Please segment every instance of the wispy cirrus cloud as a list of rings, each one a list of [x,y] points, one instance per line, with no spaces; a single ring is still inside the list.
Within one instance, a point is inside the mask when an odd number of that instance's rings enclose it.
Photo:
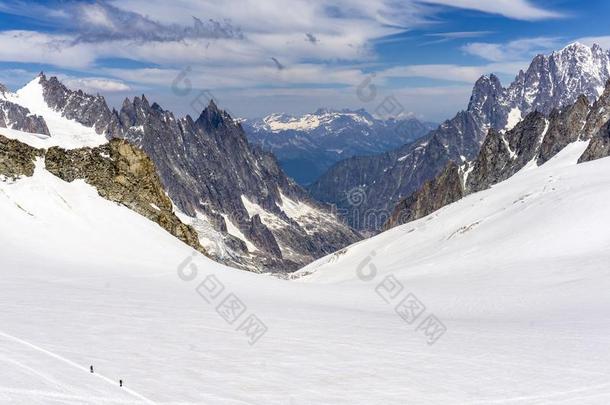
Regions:
[[[486,13],[496,14],[515,19],[531,21],[560,18],[565,17],[565,15],[556,11],[546,9],[536,6],[529,0],[420,0],[421,2],[429,4],[435,4],[457,8],[467,9],[479,11]]]
[[[428,37],[436,38],[426,42],[421,45],[427,45],[431,44],[447,42],[455,40],[463,39],[476,38],[485,36],[489,35],[493,33],[493,31],[461,31],[457,32],[447,32],[429,33],[424,36]]]
[[[565,41],[558,37],[537,37],[535,38],[528,38],[515,40],[504,43],[490,43],[476,42],[467,44],[462,47],[462,50],[469,54],[477,56],[489,61],[497,62],[510,61],[521,59],[530,59],[534,54],[545,53],[551,50],[556,49],[562,45]]]
[[[512,75],[528,65],[530,61],[524,60],[507,63],[493,63],[482,65],[429,64],[413,65],[392,68],[379,72],[377,76],[384,79],[393,78],[423,78],[466,83],[473,84],[480,76],[491,73]]]
[[[579,42],[588,46],[593,46],[595,43],[605,49],[610,50],[610,35],[608,36],[596,36],[582,37],[575,40],[577,42]]]

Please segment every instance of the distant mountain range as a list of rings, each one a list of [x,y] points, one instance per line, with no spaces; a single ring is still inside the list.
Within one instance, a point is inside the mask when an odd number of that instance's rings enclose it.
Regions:
[[[380,230],[400,200],[409,196],[444,170],[447,164],[452,161],[458,164],[475,159],[490,129],[498,131],[511,129],[528,114],[535,111],[548,115],[553,109],[573,104],[582,95],[591,103],[602,94],[606,82],[610,77],[610,54],[596,45],[589,47],[579,43],[574,43],[549,55],[539,55],[535,57],[526,71],[521,71],[508,87],[503,87],[495,75],[481,77],[474,85],[468,108],[442,124],[422,139],[385,153],[366,157],[354,157],[337,163],[308,188],[315,198],[336,205],[351,225],[360,230],[375,231]]]
[[[261,119],[243,120],[242,124],[250,142],[275,155],[284,171],[301,185],[307,185],[313,182],[336,162],[355,156],[363,156],[381,153],[412,141],[424,135],[436,126],[436,124],[421,121],[410,115],[385,120],[377,119],[364,110],[340,110],[320,109],[313,113],[297,116],[285,114],[273,114]]]

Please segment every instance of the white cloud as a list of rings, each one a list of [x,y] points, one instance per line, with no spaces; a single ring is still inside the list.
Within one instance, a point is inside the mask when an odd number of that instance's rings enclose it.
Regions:
[[[610,36],[592,36],[590,37],[583,37],[576,40],[576,42],[579,42],[588,46],[592,46],[592,45],[596,44],[603,48],[603,49],[610,50]]]
[[[561,13],[541,8],[534,5],[528,0],[420,0],[423,2],[436,4],[453,7],[475,10],[487,13],[496,14],[515,19],[530,21],[564,17]]]
[[[184,87],[188,80],[188,85],[194,89],[237,88],[259,87],[263,85],[278,87],[284,87],[294,85],[333,85],[354,86],[360,83],[366,76],[360,69],[347,67],[335,67],[316,64],[301,64],[289,65],[280,71],[270,60],[267,65],[245,66],[190,66],[182,70],[174,69],[147,68],[143,69],[103,69],[99,72],[120,78],[125,81],[147,85],[154,85],[170,89],[173,84]]]
[[[25,83],[32,79],[37,72],[30,71],[23,69],[0,69],[0,84],[7,86],[11,90],[15,90],[24,83]]]
[[[470,43],[463,46],[462,50],[469,54],[474,55],[493,62],[512,61],[519,59],[529,59],[536,54],[543,53],[547,53],[551,50],[556,49],[563,43],[560,38],[554,37],[537,37],[535,38],[528,38],[515,40],[505,43],[484,43],[480,42]]]
[[[277,94],[291,86],[309,101],[316,95],[326,94],[317,103],[334,101],[336,106],[349,105],[355,88],[365,77],[364,68],[380,62],[372,44],[378,39],[398,34],[435,21],[438,12],[449,6],[476,10],[521,19],[558,18],[558,13],[535,7],[527,0],[495,1],[454,0],[290,0],[231,0],[220,8],[216,0],[179,0],[169,3],[165,0],[113,0],[96,3],[60,2],[56,10],[37,3],[29,7],[19,0],[0,2],[0,10],[26,16],[33,13],[46,23],[61,22],[71,29],[44,32],[0,31],[0,61],[50,64],[59,68],[78,70],[88,78],[65,78],[67,85],[101,93],[128,91],[129,87],[170,95],[172,83],[185,67],[190,67],[189,79],[194,88],[253,93],[264,87]],[[395,77],[420,77],[472,84],[480,75],[492,72],[516,74],[515,64],[525,68],[524,55],[536,47],[524,41],[506,44],[486,44],[479,42],[469,44],[463,50],[492,62],[483,66],[436,65],[414,65],[383,70],[377,75],[381,87]],[[154,68],[120,69],[99,68],[98,61],[104,58],[126,58],[159,66]],[[484,36],[488,31],[461,31],[457,32],[437,32],[428,35],[431,41],[445,41]],[[429,90],[427,97],[439,97],[439,87]],[[297,106],[299,102],[298,95],[283,95]],[[197,25],[195,16],[211,24]],[[279,70],[271,58],[280,62],[283,68]],[[312,87],[334,87],[314,91]],[[273,105],[272,96],[268,96],[269,106]],[[233,101],[241,104],[237,95]],[[309,34],[316,42],[307,40]]]
[[[65,35],[39,33],[33,31],[12,30],[10,31],[0,31],[0,61],[42,63],[71,68],[85,68],[91,65],[94,61],[97,55],[95,50],[87,46],[79,45],[75,45],[71,43],[72,37]]]
[[[412,65],[392,68],[379,72],[377,76],[384,79],[393,78],[404,78],[413,77],[460,82],[473,84],[480,76],[491,73],[515,75],[521,69],[528,66],[529,62],[524,60],[507,63],[494,63],[477,66],[469,66],[449,64],[440,64]]]
[[[437,38],[437,39],[424,43],[424,45],[436,43],[448,42],[449,41],[461,39],[482,37],[488,35],[492,33],[492,31],[462,31],[458,32],[448,32],[430,33],[425,36],[432,37]]]
[[[67,87],[74,89],[80,89],[84,91],[92,93],[103,92],[123,92],[131,90],[130,86],[121,81],[112,79],[91,77],[87,78],[64,77],[58,76]]]

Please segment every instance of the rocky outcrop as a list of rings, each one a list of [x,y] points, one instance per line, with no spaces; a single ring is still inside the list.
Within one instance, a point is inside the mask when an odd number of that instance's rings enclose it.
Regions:
[[[371,224],[361,220],[362,212],[391,212],[398,201],[416,191],[426,181],[432,179],[442,171],[449,161],[462,162],[476,158],[486,136],[491,128],[497,134],[511,129],[528,114],[537,111],[548,116],[555,109],[561,109],[576,102],[579,96],[583,95],[587,102],[593,102],[600,94],[606,81],[610,78],[610,55],[598,46],[589,47],[576,43],[549,55],[540,55],[535,57],[526,71],[521,71],[506,89],[494,75],[481,77],[475,84],[467,110],[459,113],[430,134],[436,137],[446,150],[425,152],[420,149],[436,148],[436,143],[414,143],[386,153],[362,159],[353,158],[338,163],[323,175],[309,188],[315,198],[334,205],[345,211],[347,220],[358,229],[371,229]],[[356,187],[366,195],[365,202],[357,206],[344,204],[347,198]],[[552,157],[560,147],[557,139],[546,142],[541,162]],[[440,160],[433,164],[417,157],[434,156]],[[494,139],[496,150],[501,150],[502,146]],[[558,138],[571,139],[565,134],[558,134]],[[600,120],[604,121],[603,111],[600,107]],[[517,167],[522,162],[514,162],[511,167]],[[599,128],[599,123],[592,123],[593,127]],[[573,112],[577,117],[579,108]],[[591,130],[590,136],[597,131]],[[557,131],[570,130],[566,128]]]
[[[10,139],[0,134],[0,176],[12,180],[16,180],[23,176],[31,177],[34,173],[36,159],[43,159],[46,170],[65,181],[70,182],[81,178],[96,189],[101,197],[120,204],[155,222],[170,233],[188,245],[202,252],[207,253],[200,244],[196,231],[191,227],[181,222],[174,212],[172,203],[162,186],[153,163],[145,153],[124,140],[114,139],[108,143],[95,148],[84,148],[67,150],[57,147],[52,147],[47,150],[35,148],[17,140]]]
[[[432,180],[426,182],[419,190],[397,204],[389,219],[384,226],[384,230],[409,222],[413,221],[426,216],[437,210],[462,198],[464,193],[460,171],[460,167],[451,161],[445,168],[440,175]]]
[[[587,120],[589,113],[590,106],[586,97],[582,94],[573,105],[567,107],[561,111],[554,109],[549,116],[549,126],[545,137],[540,146],[539,155],[537,161],[538,165],[542,165],[558,153],[569,144],[576,141],[582,136],[582,132]]]
[[[590,161],[610,156],[610,121],[603,126],[595,136],[591,138],[590,142],[587,148],[581,157],[580,157],[578,162],[581,163]]]
[[[261,221],[260,215],[256,214],[250,219],[249,227],[246,232],[246,236],[258,247],[264,251],[273,255],[275,258],[282,259],[282,253],[273,234],[271,232]]]
[[[34,148],[24,143],[2,136],[0,130],[0,176],[13,180],[15,180],[22,176],[32,177],[34,171],[36,158],[44,156],[44,151],[39,149]]]
[[[466,181],[466,188],[468,192],[477,192],[488,188],[492,185],[509,178],[535,158],[549,125],[547,119],[542,113],[535,112],[530,114],[510,131],[504,133],[491,130],[486,139],[477,158],[472,164],[473,168]]]
[[[585,125],[581,132],[581,139],[590,139],[597,134],[604,124],[610,120],[610,79],[606,83],[606,84],[603,92],[599,98],[595,100],[588,114]]]
[[[460,170],[455,164],[449,165],[447,169],[433,180],[428,182],[419,190],[397,204],[390,220],[386,225],[386,229],[423,217],[448,204],[456,201],[464,195],[484,190],[509,178],[529,164],[543,165],[570,144],[579,140],[590,140],[588,147],[580,158],[579,163],[610,156],[610,118],[606,110],[610,105],[610,81],[606,88],[600,97],[590,106],[587,98],[583,95],[577,98],[575,103],[560,109],[553,109],[548,116],[536,111],[529,114],[511,130],[507,131],[490,130],[476,159],[472,162],[465,163]],[[456,184],[465,184],[464,189],[458,189]],[[590,136],[596,131],[595,137]]]
[[[28,109],[13,103],[7,100],[3,100],[1,96],[5,94],[8,90],[3,87],[4,90],[0,89],[0,128],[9,128],[25,132],[49,135],[49,131],[46,124],[45,120],[40,116],[32,114]]]
[[[172,203],[166,194],[158,177],[153,163],[144,152],[123,140],[113,139],[108,143],[96,148],[86,148],[67,150],[56,147],[49,148],[45,155],[45,166],[47,170],[62,179],[69,182],[80,179],[95,187],[100,195],[104,198],[118,203],[127,207],[158,224],[170,233],[191,247],[205,253],[204,249],[200,246],[197,234],[193,228],[182,223],[174,213]]]

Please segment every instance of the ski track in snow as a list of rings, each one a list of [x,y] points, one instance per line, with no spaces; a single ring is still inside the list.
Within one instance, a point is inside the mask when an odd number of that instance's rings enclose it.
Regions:
[[[13,341],[29,348],[75,368],[85,373],[91,374],[89,368],[78,364],[64,357],[38,346],[24,340],[0,331],[0,337]],[[155,405],[155,403],[142,395],[127,387],[124,386],[119,389],[121,389],[142,401],[143,403]],[[117,387],[118,382],[102,375],[96,371],[96,372],[91,375],[102,380],[111,385]],[[37,372],[36,374],[48,380],[51,380],[51,378]],[[34,371],[30,368],[20,364],[20,366],[24,367],[31,371]]]

